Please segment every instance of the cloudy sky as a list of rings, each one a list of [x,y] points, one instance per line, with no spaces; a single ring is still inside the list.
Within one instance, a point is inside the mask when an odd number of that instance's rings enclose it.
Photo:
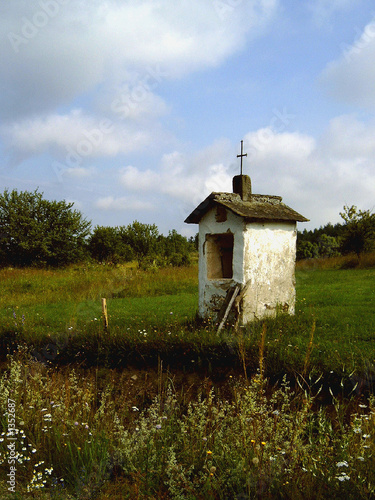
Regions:
[[[165,235],[172,228],[185,235],[195,234],[197,227],[183,224],[188,214],[212,191],[231,191],[231,178],[239,172],[240,142],[243,138],[245,150],[244,171],[252,177],[253,192],[283,196],[283,201],[312,221],[298,228],[303,229],[338,222],[344,204],[374,210],[375,202],[375,7],[371,0],[12,0],[0,3],[0,189],[40,190],[47,199],[70,200],[95,225],[126,225],[134,221],[156,224]]]

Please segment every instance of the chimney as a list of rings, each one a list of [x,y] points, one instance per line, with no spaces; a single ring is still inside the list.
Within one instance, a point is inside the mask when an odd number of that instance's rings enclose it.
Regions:
[[[239,194],[243,202],[244,201],[251,201],[251,180],[249,176],[247,175],[237,175],[233,177],[233,193]]]

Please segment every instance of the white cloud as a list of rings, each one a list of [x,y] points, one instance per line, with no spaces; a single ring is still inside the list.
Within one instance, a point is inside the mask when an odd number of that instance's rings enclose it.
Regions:
[[[185,155],[177,151],[162,155],[160,166],[157,171],[147,170],[143,171],[133,166],[124,167],[120,171],[120,181],[125,189],[136,192],[152,191],[156,193],[163,194],[186,203],[198,203],[212,191],[224,191],[229,189],[231,185],[231,176],[229,172],[229,167],[218,159],[229,158],[229,141],[221,140],[193,155]]]
[[[37,3],[13,0],[0,5],[0,78],[2,85],[0,96],[0,115],[7,118],[26,114],[50,111],[80,95],[101,85],[110,86],[127,84],[129,72],[136,71],[144,75],[157,65],[162,71],[158,76],[161,81],[190,73],[198,69],[215,66],[242,47],[246,38],[258,36],[276,13],[278,0],[248,0],[244,2],[227,2],[229,7],[224,15],[218,7],[219,2],[208,0],[192,0],[188,2],[173,2],[161,0],[94,1],[90,0],[70,1],[61,4],[59,0],[51,0],[49,4],[55,4],[55,14],[47,14],[44,0]]]
[[[271,131],[263,137],[269,137],[253,157],[252,180],[254,192],[282,195],[285,202],[312,220],[313,226],[338,221],[340,211],[344,204],[355,204],[364,208],[373,208],[375,196],[375,173],[373,166],[375,159],[375,148],[373,141],[375,130],[375,123],[369,124],[362,123],[352,116],[342,116],[334,119],[321,137],[316,138],[298,133],[275,133]],[[246,136],[247,145],[256,144],[260,131],[251,133]]]
[[[311,228],[340,220],[339,213],[345,204],[354,204],[364,209],[374,209],[375,189],[375,147],[373,139],[375,132],[375,123],[367,125],[350,115],[335,118],[321,137],[317,138],[296,132],[275,132],[269,128],[251,132],[246,135],[244,140],[245,152],[251,153],[245,160],[245,172],[250,170],[253,192],[282,196],[284,202],[311,220]],[[235,150],[223,139],[220,147],[212,145],[193,155],[187,156],[177,151],[163,156],[158,169],[142,171],[133,166],[127,167],[120,171],[120,176],[123,187],[131,194],[151,192],[160,196],[167,196],[185,216],[212,191],[232,191],[232,176],[238,172],[234,170],[231,158],[235,158]],[[218,151],[222,158],[226,158],[225,162],[218,161]]]
[[[64,175],[71,178],[78,179],[84,179],[91,178],[97,174],[97,169],[96,169],[92,167],[87,168],[81,167],[75,167],[71,168],[66,168],[64,171]]]
[[[375,105],[375,67],[374,63],[375,57],[375,18],[367,24],[359,38],[350,45],[342,45],[342,56],[337,60],[332,62],[326,67],[321,76],[321,82],[331,96],[337,99],[347,103],[373,108]]]
[[[120,182],[128,189],[136,191],[150,191],[158,185],[160,177],[158,174],[150,170],[142,171],[138,170],[136,167],[128,166],[124,167],[120,170]]]
[[[313,14],[314,20],[316,24],[321,25],[325,23],[333,14],[339,11],[344,11],[354,7],[358,5],[358,0],[315,0],[309,3],[309,8]]]
[[[99,198],[96,203],[96,207],[102,210],[109,211],[149,211],[154,208],[152,203],[148,201],[144,201],[133,197],[117,197],[109,196],[107,197]]]
[[[0,130],[4,141],[8,148],[25,156],[39,154],[51,150],[61,155],[69,156],[72,160],[67,163],[68,166],[75,166],[88,157],[114,156],[120,153],[127,153],[138,150],[151,142],[150,132],[125,123],[116,123],[109,119],[95,118],[86,114],[81,110],[74,110],[64,115],[54,114],[41,118],[28,119],[5,125]]]

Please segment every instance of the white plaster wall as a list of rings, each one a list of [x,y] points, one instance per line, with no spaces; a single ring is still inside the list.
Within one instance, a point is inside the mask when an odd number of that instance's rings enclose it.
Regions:
[[[227,290],[235,282],[244,283],[244,238],[245,224],[242,218],[234,215],[231,211],[227,210],[227,220],[224,222],[217,222],[215,218],[216,209],[214,208],[206,213],[200,222],[199,227],[199,315],[202,317],[208,317],[212,315],[213,309],[219,307],[220,303],[226,295]],[[205,242],[207,234],[221,234],[227,232],[232,232],[234,236],[233,261],[233,275],[232,279],[221,279],[209,280],[207,277],[207,263],[205,251]]]
[[[293,315],[295,307],[295,266],[296,244],[296,223],[292,222],[281,223],[273,222],[265,223],[251,223],[246,226],[244,233],[244,283],[251,282],[243,301],[242,320],[244,324],[252,320],[275,315],[278,307]]]
[[[253,320],[275,315],[278,307],[293,315],[295,307],[295,267],[296,245],[296,222],[279,223],[275,222],[255,223],[247,223],[227,209],[227,221],[218,223],[215,218],[216,209],[211,209],[202,219],[199,226],[199,313],[201,317],[214,317],[225,297],[228,289],[235,283],[240,283],[244,285],[249,282],[246,294],[242,302],[242,313],[241,322],[245,324]],[[206,234],[220,234],[232,231],[234,237],[233,260],[233,279],[220,279],[208,280],[207,275],[207,263],[205,251]]]

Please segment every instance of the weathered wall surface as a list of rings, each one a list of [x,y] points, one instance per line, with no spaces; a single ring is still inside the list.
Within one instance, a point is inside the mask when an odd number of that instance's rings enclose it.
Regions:
[[[242,322],[246,323],[252,320],[275,315],[278,306],[284,311],[293,314],[295,307],[295,265],[296,243],[296,224],[292,222],[284,223],[268,222],[266,223],[249,223],[244,231],[245,257],[244,282],[250,284],[243,302],[242,315]]]
[[[222,206],[220,210],[212,209],[202,218],[199,228],[199,313],[201,317],[215,317],[225,298],[228,289],[236,283],[240,283],[244,285],[249,282],[246,294],[242,302],[242,313],[241,322],[245,324],[252,320],[275,315],[277,308],[293,314],[295,306],[295,263],[296,241],[296,224],[292,222],[278,223],[274,222],[258,223],[246,223],[242,218],[235,215],[229,210],[222,211]],[[212,248],[207,240],[206,235],[223,234],[228,232],[233,233],[233,278],[208,279],[208,268],[211,258]],[[219,259],[215,258],[210,263],[215,266],[215,274]]]
[[[219,214],[215,209],[208,212],[202,219],[199,225],[199,313],[201,317],[208,317],[214,315],[219,310],[229,288],[235,283],[243,283],[244,275],[243,259],[244,243],[244,234],[245,226],[244,222],[240,217],[236,216],[230,211],[224,209],[226,213],[223,216],[222,207]],[[231,279],[226,278],[216,279],[208,279],[207,264],[207,248],[206,235],[227,233],[228,232],[233,233],[234,240],[233,255],[233,275]],[[217,222],[218,218],[222,222]]]

